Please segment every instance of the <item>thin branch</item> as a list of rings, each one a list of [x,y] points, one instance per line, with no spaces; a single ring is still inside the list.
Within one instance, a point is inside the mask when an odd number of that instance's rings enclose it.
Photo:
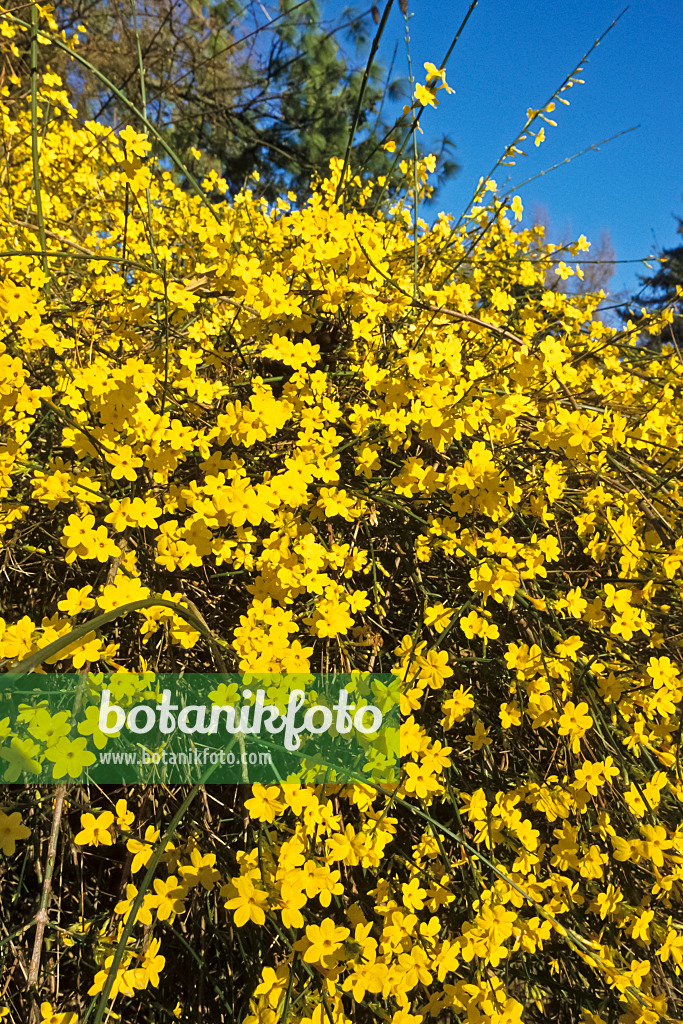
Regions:
[[[35,919],[36,931],[32,955],[27,982],[28,989],[37,987],[45,928],[48,920],[48,910],[52,892],[52,877],[56,860],[57,844],[65,796],[67,791],[67,784],[59,784],[56,789],[53,810],[52,825],[49,840],[40,907]]]

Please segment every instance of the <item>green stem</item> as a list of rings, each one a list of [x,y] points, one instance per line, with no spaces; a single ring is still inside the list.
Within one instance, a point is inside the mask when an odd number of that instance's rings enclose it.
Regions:
[[[117,977],[118,970],[136,921],[137,915],[143,903],[145,896],[168,843],[199,790],[216,766],[211,766],[204,775],[200,783],[193,786],[172,819],[151,859],[139,890],[133,902],[121,935],[117,944],[107,978],[99,998],[93,1024],[101,1024],[113,986]],[[96,1003],[96,997],[94,997],[83,1019],[83,1024],[87,1021]]]
[[[294,957],[290,969],[287,985],[282,1013],[278,1024],[287,1024],[294,976],[294,970],[298,957],[298,953],[294,955]]]
[[[418,167],[418,151],[416,133],[416,121],[412,128],[413,160],[413,292],[413,301],[417,301],[419,296],[418,287]],[[410,93],[413,97],[415,93],[415,82],[412,67],[412,63],[410,51],[409,16],[406,8],[405,19],[405,39],[409,73]]]
[[[101,72],[92,64],[57,37],[41,28],[41,34],[59,49],[63,51],[91,72],[100,81],[142,122],[177,168],[186,178],[194,190],[210,211],[215,220],[220,224],[220,217],[197,181],[185,165],[180,157],[167,143],[154,124],[139,111],[123,92],[119,89]],[[3,18],[11,23],[19,25],[26,29],[31,29],[31,24],[10,14],[3,13]]]
[[[132,0],[132,7],[137,49],[141,94],[142,111],[145,121],[147,121],[147,108],[144,65],[138,28],[136,0]],[[146,195],[150,243],[152,266],[156,272],[157,264],[155,248],[155,240],[152,216],[152,208],[150,186],[146,186]],[[157,320],[160,316],[160,302],[156,300]],[[165,272],[164,270],[164,283],[166,283]]]
[[[349,165],[354,138],[360,118],[363,101],[373,62],[389,16],[394,0],[388,0],[370,50],[358,96],[356,107],[347,145],[342,172],[336,189],[335,198],[336,203],[344,186],[344,182]]]
[[[215,651],[219,649],[219,642],[195,614],[178,604],[161,598],[154,597],[130,602],[118,608],[97,616],[37,651],[9,667],[8,672],[26,674],[33,672],[47,660],[86,635],[93,630],[101,627],[130,612],[156,606],[166,607],[172,610],[203,636],[210,641]]]
[[[169,333],[168,287],[166,259],[163,263],[164,306],[165,330],[164,376],[160,410],[161,415],[164,414],[166,398],[168,387],[169,359],[170,342]]]

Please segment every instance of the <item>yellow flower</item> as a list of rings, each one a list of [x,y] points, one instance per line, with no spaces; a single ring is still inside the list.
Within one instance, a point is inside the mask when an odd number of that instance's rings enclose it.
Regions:
[[[153,845],[158,839],[160,834],[159,830],[155,829],[151,825],[146,827],[144,840],[140,840],[132,838],[126,843],[128,851],[134,854],[133,860],[131,866],[131,873],[135,874],[139,870],[147,864],[153,852]]]
[[[220,872],[215,868],[216,854],[210,854],[202,855],[198,849],[193,849],[191,853],[191,863],[183,865],[178,869],[184,885],[190,887],[201,885],[207,892],[212,890],[216,882],[220,881]]]
[[[177,914],[182,914],[185,910],[184,900],[188,893],[188,889],[181,885],[177,877],[170,874],[165,880],[155,879],[153,883],[154,892],[148,904],[155,908],[158,920],[169,920],[171,923]]]
[[[154,987],[158,987],[160,979],[160,973],[164,968],[166,960],[164,956],[159,954],[160,940],[156,938],[151,940],[143,957],[142,963],[139,969],[142,983],[138,987],[142,988],[150,984]]]
[[[255,886],[250,878],[245,875],[234,879],[226,886],[221,889],[221,894],[229,896],[225,902],[226,908],[234,911],[235,922],[238,927],[242,927],[250,921],[257,925],[263,925],[265,921],[265,913],[262,905],[268,901],[267,893]]]
[[[96,816],[90,812],[82,813],[81,818],[81,829],[74,839],[77,844],[94,846],[105,845],[112,845],[113,841],[110,827],[114,824],[114,814],[109,811],[105,811]]]
[[[563,736],[570,736],[573,752],[578,753],[580,740],[593,725],[593,718],[588,713],[588,704],[582,701],[577,706],[571,701],[567,701],[559,721],[559,734]]]
[[[488,728],[480,721],[475,722],[475,729],[474,734],[465,736],[474,750],[478,751],[485,746],[490,746],[493,741],[490,737]]]
[[[409,883],[404,883],[401,888],[403,903],[406,908],[411,911],[416,910],[421,910],[424,906],[424,898],[427,894],[426,890],[420,887],[419,878],[412,878]]]
[[[433,627],[437,632],[441,633],[447,628],[451,621],[454,611],[453,609],[446,606],[441,603],[426,607],[424,617],[425,625]]]
[[[300,909],[305,906],[308,898],[305,892],[294,882],[285,881],[282,885],[279,901],[279,907],[283,926],[289,928],[302,928],[304,924],[304,919]]]
[[[437,88],[444,88],[449,94],[455,91],[446,83],[445,72],[445,68],[437,68],[432,62],[424,62],[424,68],[427,73],[426,82],[427,86],[433,86],[437,82]]]
[[[623,896],[620,889],[610,884],[605,893],[599,893],[594,902],[594,907],[599,913],[601,919],[603,920],[608,916],[613,915],[617,908],[619,903],[623,901]]]
[[[92,590],[92,585],[85,585],[79,589],[74,587],[68,589],[66,598],[58,602],[59,611],[63,611],[71,617],[74,617],[82,611],[92,609],[95,605],[95,600],[89,597]]]
[[[30,739],[21,739],[15,736],[11,740],[9,746],[0,747],[0,757],[8,763],[4,776],[5,781],[11,783],[16,782],[22,773],[41,774],[41,763],[36,758],[40,751],[39,746]]]
[[[124,142],[128,156],[144,157],[151,148],[151,144],[148,140],[146,134],[137,133],[131,126],[128,126],[120,132],[120,137]]]
[[[131,447],[127,445],[122,445],[115,451],[106,453],[105,458],[113,467],[111,473],[113,480],[125,479],[134,483],[137,479],[136,469],[143,465],[143,460],[134,454]]]
[[[514,196],[511,205],[512,210],[515,215],[515,219],[519,222],[522,218],[523,212],[523,207],[522,202],[519,196]]]
[[[45,1001],[40,1006],[41,1017],[40,1024],[77,1024],[78,1018],[76,1012],[59,1012],[53,1011],[52,1006],[49,1002]]]
[[[418,83],[415,88],[414,96],[416,101],[423,106],[429,105],[436,107],[438,104],[435,91]]]
[[[499,712],[499,716],[502,726],[506,729],[513,726],[517,726],[521,724],[521,710],[515,702],[501,703]]]
[[[349,613],[349,604],[345,601],[340,601],[335,597],[323,598],[317,605],[313,617],[307,621],[313,628],[319,637],[333,637],[347,633],[353,624],[353,619]]]
[[[134,820],[134,816],[133,812],[128,810],[126,798],[122,798],[117,801],[115,806],[116,818],[116,823],[122,831],[129,831]]]
[[[251,817],[261,821],[273,822],[283,809],[283,805],[279,799],[280,788],[276,786],[264,786],[260,784],[255,784],[252,789],[253,797],[245,802],[245,806]]]
[[[425,799],[431,793],[435,792],[439,787],[433,773],[427,765],[410,762],[406,765],[406,778],[404,785],[407,794],[416,796],[420,799]]]
[[[0,848],[6,857],[13,856],[15,852],[17,840],[28,838],[32,831],[22,823],[21,812],[13,812],[10,816],[0,810]]]
[[[90,535],[95,522],[95,517],[89,514],[82,518],[74,514],[71,514],[63,530],[63,534],[68,548],[78,548]]]
[[[62,736],[56,743],[45,751],[45,757],[54,762],[52,774],[54,779],[59,779],[67,775],[72,778],[76,778],[82,775],[84,769],[94,764],[96,760],[95,755],[87,749],[87,739],[83,737],[70,740]]]
[[[325,918],[320,925],[307,925],[306,930],[306,938],[309,944],[303,954],[303,958],[306,963],[314,964],[319,963],[324,969],[329,969],[336,958],[335,954],[340,950],[343,942],[350,934],[350,930],[345,927],[336,926],[331,919]]]

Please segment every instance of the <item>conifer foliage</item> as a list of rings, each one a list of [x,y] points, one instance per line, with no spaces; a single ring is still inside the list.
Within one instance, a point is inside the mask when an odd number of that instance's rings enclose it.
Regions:
[[[56,7],[54,18],[83,58],[106,74],[106,82],[48,41],[40,59],[68,83],[81,120],[93,119],[118,127],[129,124],[141,131],[143,124],[115,90],[121,90],[140,113],[145,110],[161,134],[197,175],[215,169],[237,192],[255,170],[262,176],[262,188],[271,200],[291,186],[301,195],[309,191],[314,175],[326,172],[331,158],[344,157],[349,137],[349,112],[356,108],[366,64],[371,15],[348,8],[327,18],[314,0],[301,3],[213,2],[202,5],[182,0],[67,0]],[[390,81],[381,66],[373,60],[363,94],[351,158],[352,168],[377,176],[389,172],[390,159],[381,145],[389,131],[385,106],[406,87],[399,78]],[[12,88],[28,95],[31,63],[28,37],[22,39],[9,63],[20,80]],[[438,148],[439,174],[443,181],[457,171],[453,142],[445,136]],[[14,12],[21,16],[31,9],[28,3]]]

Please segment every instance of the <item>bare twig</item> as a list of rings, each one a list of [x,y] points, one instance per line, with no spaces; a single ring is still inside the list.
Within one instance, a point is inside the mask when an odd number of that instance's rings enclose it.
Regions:
[[[45,928],[48,920],[48,910],[52,892],[52,877],[56,859],[57,843],[65,796],[67,791],[67,784],[61,784],[56,787],[53,811],[52,824],[48,847],[40,907],[35,919],[36,931],[27,981],[27,985],[29,989],[37,987]]]

